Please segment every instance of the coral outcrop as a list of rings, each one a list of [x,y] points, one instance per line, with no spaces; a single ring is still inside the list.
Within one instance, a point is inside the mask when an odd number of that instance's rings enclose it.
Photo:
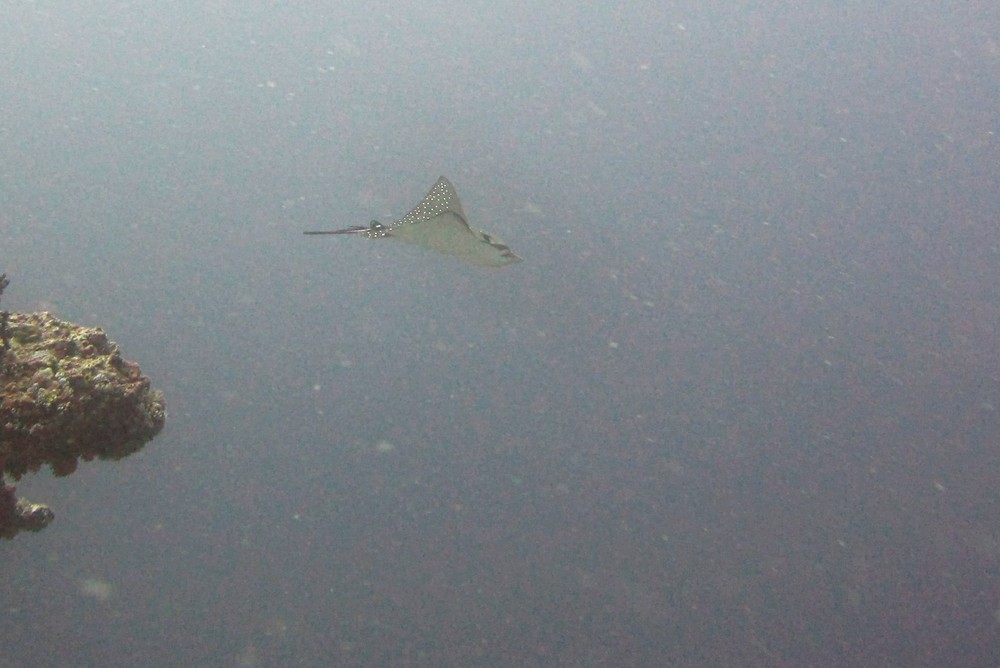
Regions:
[[[48,507],[17,499],[3,480],[15,480],[47,464],[58,477],[72,473],[80,460],[119,459],[136,451],[157,434],[165,422],[163,394],[150,388],[150,380],[142,375],[138,365],[122,358],[118,346],[109,340],[101,329],[87,328],[59,320],[46,312],[25,314],[5,313],[0,331],[0,538],[9,538],[21,530],[40,530],[54,517]]]

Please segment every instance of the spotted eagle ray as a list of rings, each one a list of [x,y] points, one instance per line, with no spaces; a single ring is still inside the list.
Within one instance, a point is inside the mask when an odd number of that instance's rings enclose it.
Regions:
[[[458,257],[474,265],[490,267],[501,267],[521,261],[500,239],[483,231],[476,231],[469,226],[459,198],[452,184],[442,175],[418,205],[395,223],[388,226],[374,220],[367,226],[356,226],[330,231],[305,231],[306,235],[358,234],[370,239],[392,238],[425,247],[434,251]]]

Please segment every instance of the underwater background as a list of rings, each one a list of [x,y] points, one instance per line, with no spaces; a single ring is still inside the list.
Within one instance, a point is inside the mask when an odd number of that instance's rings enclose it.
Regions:
[[[573,3],[129,2],[5,2],[0,11],[0,268],[11,280],[2,305],[103,328],[167,396],[167,427],[142,452],[121,461],[83,463],[73,476],[29,475],[17,483],[18,494],[50,503],[58,517],[46,530],[0,543],[0,666],[993,666],[1000,644],[1000,6],[990,2],[724,1]],[[454,182],[472,226],[500,236],[525,262],[493,271],[392,241],[301,235],[403,216],[442,174]]]

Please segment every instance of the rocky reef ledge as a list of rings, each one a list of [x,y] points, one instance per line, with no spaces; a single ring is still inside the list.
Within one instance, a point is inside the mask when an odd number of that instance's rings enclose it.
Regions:
[[[150,378],[143,376],[138,365],[121,357],[119,347],[109,340],[101,329],[83,327],[57,319],[47,312],[23,314],[2,312],[0,316],[0,538],[10,538],[22,530],[42,530],[55,516],[48,507],[17,498],[7,483],[48,464],[56,476],[72,474],[80,460],[119,459],[139,450],[162,429],[165,418],[163,394],[151,388]]]

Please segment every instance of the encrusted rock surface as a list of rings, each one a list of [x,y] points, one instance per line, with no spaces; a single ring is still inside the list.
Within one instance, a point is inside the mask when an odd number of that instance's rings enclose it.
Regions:
[[[9,313],[6,326],[6,349],[0,348],[0,537],[9,537],[23,529],[43,529],[53,515],[45,506],[16,500],[10,488],[3,487],[4,477],[15,480],[48,464],[57,477],[74,472],[80,459],[118,459],[137,451],[160,431],[165,421],[163,394],[150,388],[150,380],[142,375],[138,365],[122,358],[118,346],[107,339],[102,329],[86,328],[59,320],[46,312],[25,314]]]

